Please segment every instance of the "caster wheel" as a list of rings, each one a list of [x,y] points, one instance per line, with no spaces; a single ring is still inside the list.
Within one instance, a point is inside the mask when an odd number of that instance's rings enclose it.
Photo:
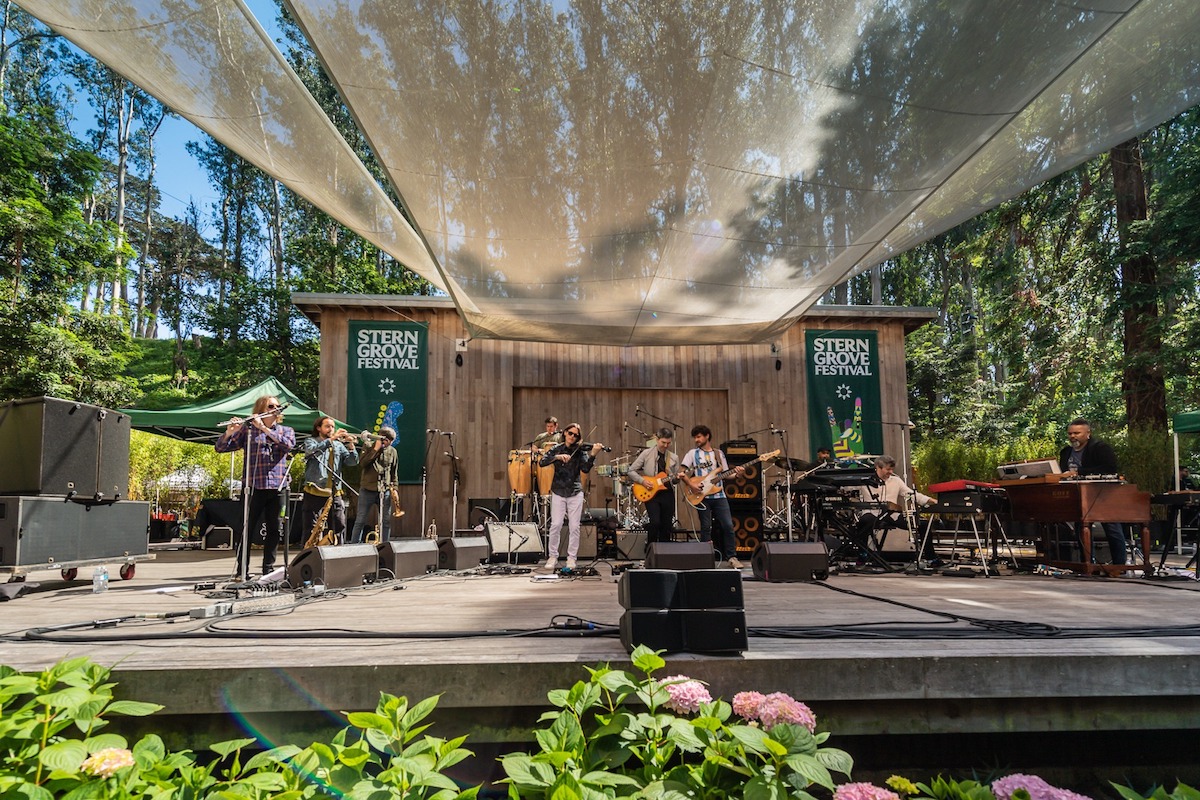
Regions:
[[[122,580],[130,580],[135,576],[136,564],[127,564],[122,566],[119,573]]]
[[[78,575],[78,568],[65,568],[61,570],[61,576],[64,581],[72,581],[76,579]]]

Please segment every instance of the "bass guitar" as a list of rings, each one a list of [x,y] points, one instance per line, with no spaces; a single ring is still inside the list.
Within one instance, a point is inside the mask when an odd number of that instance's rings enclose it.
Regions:
[[[703,477],[699,487],[694,487],[690,484],[684,482],[684,495],[690,505],[699,506],[707,496],[720,492],[722,488],[720,484],[722,480],[735,476],[737,467],[718,472],[709,473]],[[738,466],[745,467],[772,459],[780,455],[782,451],[778,449],[761,455],[752,461],[744,463]]]
[[[680,478],[668,476],[666,472],[661,472],[654,476],[645,478],[650,484],[649,486],[641,482],[632,484],[631,489],[635,499],[644,504],[667,487],[678,482]],[[690,475],[690,468],[684,471]]]

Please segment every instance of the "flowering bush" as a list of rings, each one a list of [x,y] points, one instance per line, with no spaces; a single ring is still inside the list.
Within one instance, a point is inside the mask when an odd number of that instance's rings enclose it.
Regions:
[[[652,675],[666,665],[660,655],[641,646],[630,657],[640,676],[603,667],[589,670],[591,680],[548,693],[549,700],[557,709],[540,717],[546,726],[535,731],[538,753],[512,753],[501,759],[510,787],[509,798],[605,797],[754,798],[810,797],[806,789],[815,785],[834,791],[833,772],[849,775],[853,760],[842,750],[821,747],[829,733],[814,734],[815,719],[807,707],[784,695],[739,695],[737,716],[749,722],[730,721],[736,711],[728,702],[713,701],[704,685],[683,675],[657,680]]]

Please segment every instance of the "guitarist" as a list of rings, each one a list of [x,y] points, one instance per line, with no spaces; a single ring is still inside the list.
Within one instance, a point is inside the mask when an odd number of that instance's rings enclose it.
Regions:
[[[629,475],[631,480],[638,482],[647,489],[655,492],[644,504],[648,514],[647,543],[670,541],[674,525],[675,498],[671,477],[678,473],[679,460],[675,453],[670,451],[673,440],[673,429],[664,426],[656,432],[656,445],[643,450],[630,466]]]
[[[741,569],[743,565],[736,557],[736,541],[731,512],[723,489],[705,497],[698,511],[701,526],[700,541],[712,542],[712,528],[715,520],[720,538],[717,543],[721,556],[732,568]],[[729,467],[724,453],[711,445],[712,432],[707,426],[699,424],[690,431],[696,446],[685,454],[682,461],[683,468],[690,471],[690,476],[681,472],[679,476],[696,492],[702,492],[703,477],[711,473],[727,471]],[[739,475],[744,474],[744,467],[738,466],[734,471]]]

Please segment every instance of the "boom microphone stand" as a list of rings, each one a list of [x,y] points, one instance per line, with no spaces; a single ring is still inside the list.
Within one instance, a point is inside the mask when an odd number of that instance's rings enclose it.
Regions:
[[[428,462],[432,445],[435,437],[442,432],[437,429],[426,429],[427,441],[422,466],[421,491],[421,522],[420,535],[425,536],[427,531],[426,522],[427,496],[428,476]]]
[[[451,460],[452,468],[452,520],[450,537],[453,537],[457,528],[457,517],[458,489],[461,478],[461,474],[459,466],[459,457],[455,454],[454,439],[454,433],[449,431],[443,431],[442,434],[448,437],[448,446],[451,449],[443,454]]]

